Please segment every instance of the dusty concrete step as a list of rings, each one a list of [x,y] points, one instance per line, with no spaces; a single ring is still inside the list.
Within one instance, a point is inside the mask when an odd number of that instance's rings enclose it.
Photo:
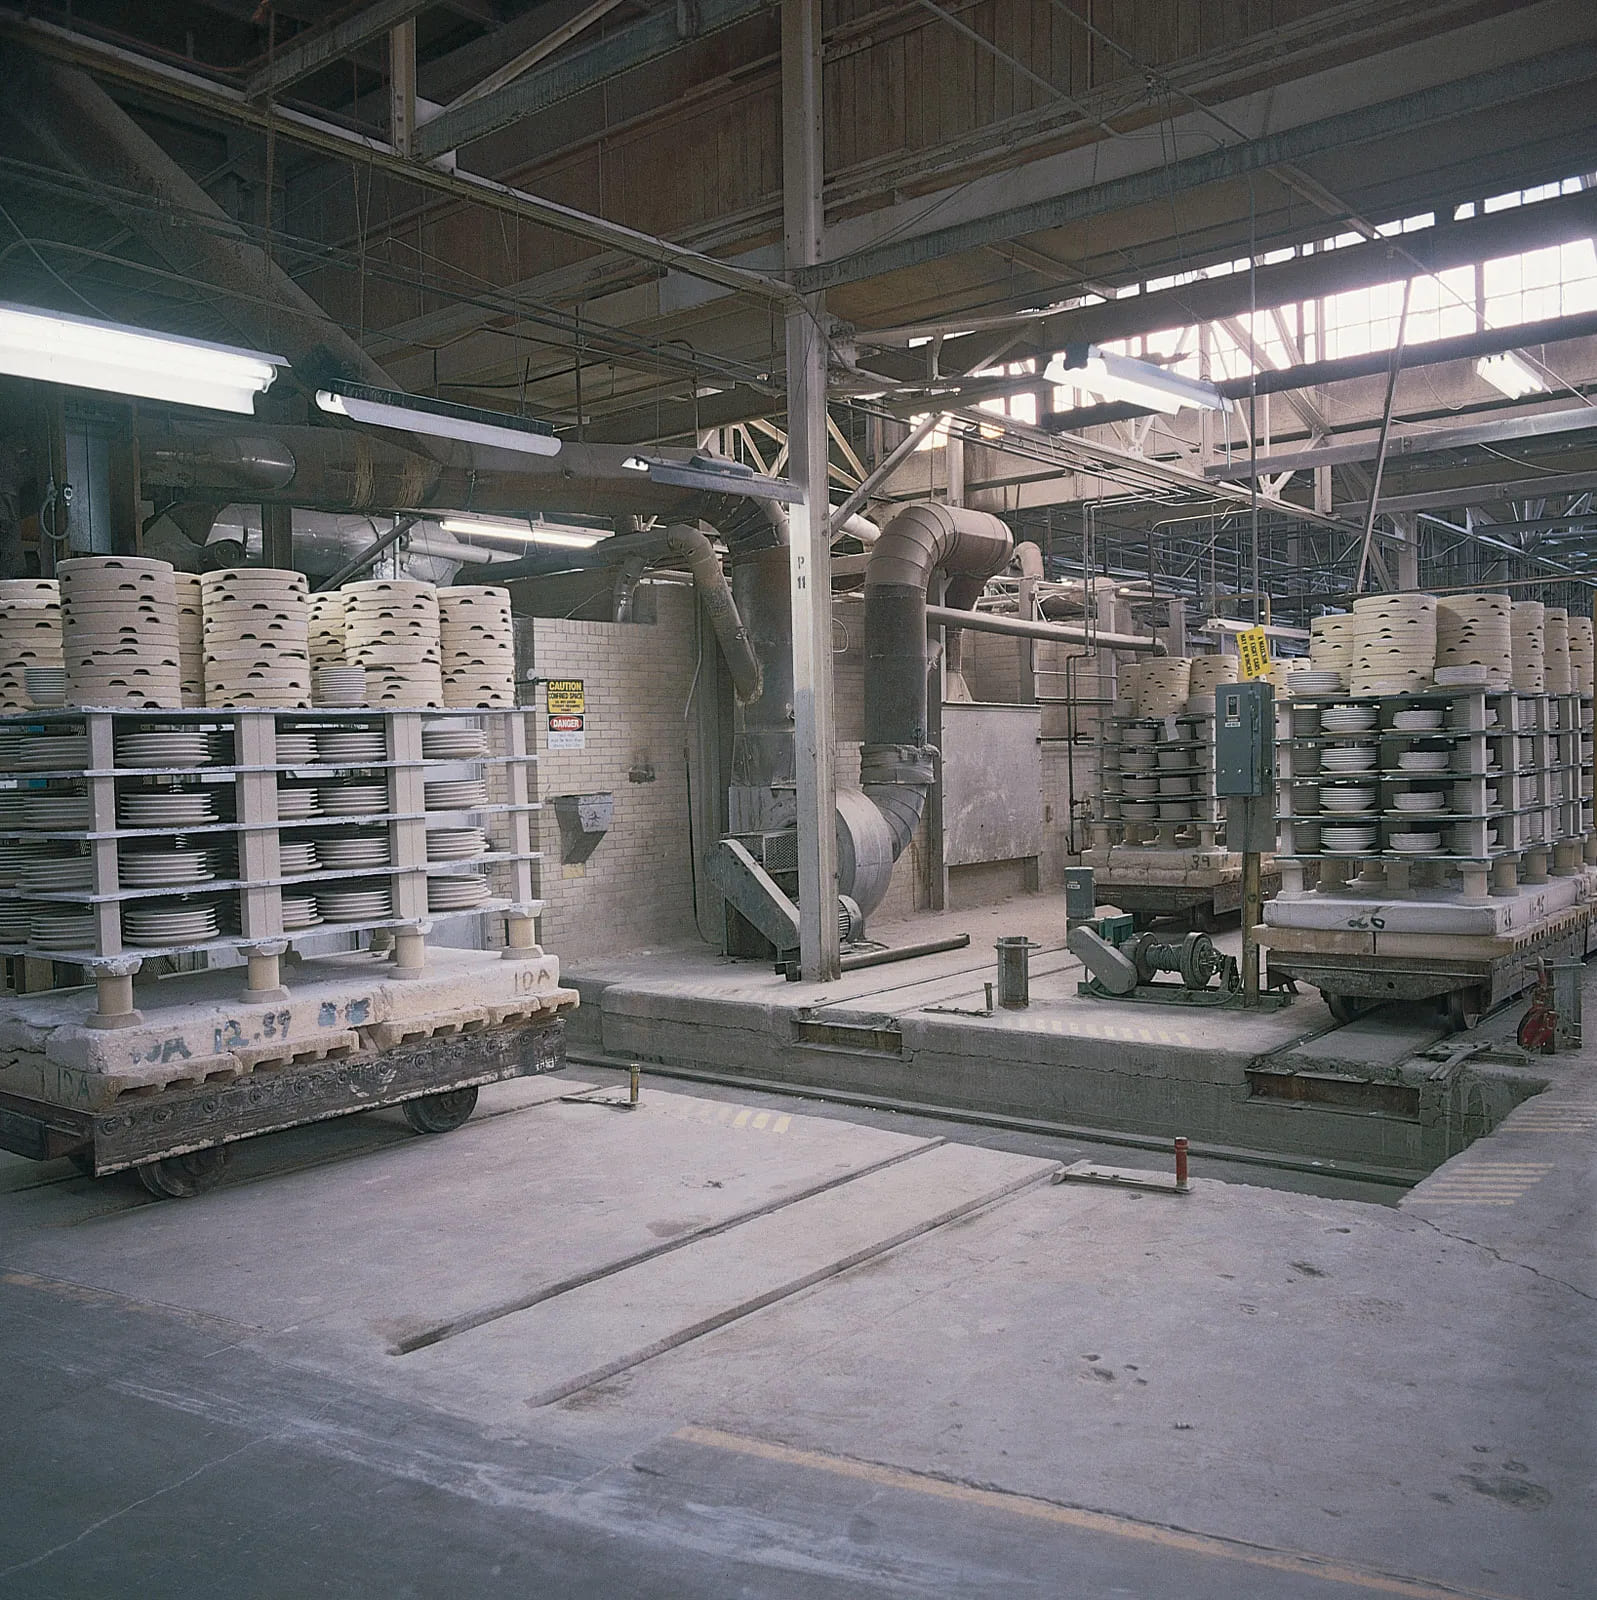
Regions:
[[[1058,1162],[948,1143],[665,1256],[467,1331],[402,1358],[405,1372],[422,1390],[459,1403],[549,1405],[1046,1178]]]

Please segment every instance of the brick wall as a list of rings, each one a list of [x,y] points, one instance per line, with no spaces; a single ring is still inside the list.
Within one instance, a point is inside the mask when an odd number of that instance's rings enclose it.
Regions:
[[[584,750],[547,750],[545,690],[538,685],[539,785],[546,806],[540,816],[544,898],[549,902],[540,931],[546,947],[564,958],[626,951],[695,939],[683,712],[693,688],[698,647],[692,591],[684,587],[655,585],[657,621],[653,626],[529,618],[519,628],[538,678],[582,678],[587,702]],[[562,866],[560,828],[551,801],[555,795],[606,792],[614,795],[613,824],[585,864]]]

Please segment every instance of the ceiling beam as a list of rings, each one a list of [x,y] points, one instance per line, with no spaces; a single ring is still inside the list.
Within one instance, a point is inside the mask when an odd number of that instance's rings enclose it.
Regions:
[[[575,16],[560,24],[484,78],[459,94],[444,107],[445,114],[506,87],[614,10],[624,0],[593,0]]]
[[[795,292],[784,282],[475,173],[454,167],[404,159],[387,142],[359,134],[290,107],[278,106],[269,113],[242,93],[200,75],[38,19],[0,11],[0,39],[15,39],[45,55],[67,61],[263,132],[270,125],[276,136],[462,201],[487,207],[691,277],[786,305]]]
[[[886,243],[871,245],[797,273],[794,280],[803,292],[820,291],[919,266],[1014,237],[1022,237],[1147,204],[1168,204],[1174,195],[1216,183],[1241,180],[1276,167],[1379,141],[1400,140],[1419,130],[1597,78],[1597,42],[1587,41],[1534,57],[1162,165]]]
[[[429,121],[419,132],[419,151],[427,159],[440,156],[613,78],[630,69],[658,60],[661,55],[771,9],[769,0],[698,0],[698,4],[666,6],[563,60],[525,74],[492,93],[455,106]]]
[[[1498,482],[1440,486],[1417,492],[1381,498],[1377,510],[1383,514],[1430,511],[1438,508],[1472,506],[1559,494],[1576,493],[1597,488],[1597,472],[1547,475]],[[1352,515],[1364,515],[1368,509],[1368,502],[1339,505],[1338,511]]]
[[[294,36],[285,47],[275,53],[270,63],[248,80],[245,92],[250,99],[259,100],[278,93],[303,78],[318,71],[420,14],[431,0],[374,0],[357,11],[346,13]]]

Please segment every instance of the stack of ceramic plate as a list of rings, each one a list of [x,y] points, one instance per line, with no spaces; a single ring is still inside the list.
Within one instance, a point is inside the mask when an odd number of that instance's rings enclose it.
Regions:
[[[1159,809],[1156,803],[1145,801],[1126,801],[1121,809],[1123,819],[1132,822],[1151,822],[1157,820]]]
[[[119,859],[119,884],[124,888],[178,887],[191,884],[213,881],[216,876],[209,851],[192,848],[154,849],[128,847],[122,850]]]
[[[1193,791],[1193,781],[1190,775],[1182,774],[1162,775],[1157,779],[1159,797],[1171,797],[1190,796]]]
[[[1157,657],[1142,662],[1137,695],[1138,715],[1151,718],[1162,718],[1184,713],[1189,696],[1192,659],[1187,657]]]
[[[1327,746],[1322,752],[1321,765],[1324,772],[1332,774],[1368,772],[1375,767],[1378,753],[1374,744],[1359,743],[1355,744]]]
[[[360,707],[366,705],[366,673],[364,667],[341,665],[313,665],[313,699],[318,706],[333,708]]]
[[[316,897],[306,894],[285,893],[281,895],[282,926],[285,931],[300,931],[320,924],[322,919],[318,912]]]
[[[94,863],[88,856],[69,856],[43,860],[18,868],[16,875],[16,889],[27,895],[92,891],[94,886]]]
[[[44,709],[55,709],[65,705],[67,693],[67,675],[64,667],[27,665],[23,669],[23,684],[25,697],[33,707]]]
[[[373,705],[403,707],[442,706],[443,698],[439,609],[436,590],[430,585],[412,580],[387,579],[349,585],[345,590],[345,646],[347,663],[365,668],[367,702]]]
[[[298,708],[310,705],[309,607],[307,578],[297,571],[266,568],[232,568],[203,574],[204,682],[206,704]]]
[[[1512,636],[1512,685],[1515,690],[1524,693],[1542,693],[1546,687],[1545,654],[1545,607],[1538,601],[1514,601],[1511,612]]]
[[[1156,753],[1150,748],[1128,748],[1122,751],[1120,760],[1122,771],[1131,774],[1142,774],[1154,770],[1157,764]]]
[[[207,789],[132,789],[119,797],[117,815],[122,826],[134,828],[178,828],[212,823],[218,820],[214,797]]]
[[[89,752],[88,737],[83,732],[64,734],[23,736],[13,759],[17,771],[82,770],[87,764]]]
[[[1327,854],[1348,854],[1367,853],[1374,847],[1378,831],[1374,826],[1326,825],[1321,828],[1321,848]]]
[[[389,809],[389,794],[387,783],[356,783],[342,782],[320,785],[317,790],[321,814],[330,816],[384,813]]]
[[[318,763],[318,741],[316,733],[309,731],[279,729],[275,732],[275,747],[276,765],[288,767],[312,766]]]
[[[20,870],[51,860],[68,859],[61,848],[44,841],[24,840],[0,843],[0,887],[14,887]],[[7,819],[1,826],[13,826],[12,819]],[[431,859],[456,859],[452,856],[435,857]],[[434,835],[429,834],[429,852]]]
[[[1572,692],[1589,697],[1597,692],[1597,662],[1594,658],[1594,623],[1591,617],[1572,614],[1568,623],[1571,660]]]
[[[1123,780],[1124,793],[1129,797],[1135,799],[1145,799],[1157,796],[1159,789],[1159,779],[1154,775],[1130,775]]]
[[[1451,830],[1451,849],[1454,854],[1467,855],[1473,854],[1473,831],[1469,825],[1459,824]],[[1486,831],[1485,846],[1488,850],[1496,848],[1499,842],[1499,831],[1488,827]]]
[[[116,762],[120,767],[188,769],[209,764],[212,753],[210,734],[201,729],[140,730],[123,734],[115,742]]]
[[[1349,675],[1349,692],[1358,695],[1393,694],[1427,686],[1432,682],[1436,655],[1436,596],[1421,594],[1369,595],[1354,601],[1354,656]]]
[[[483,729],[454,722],[442,722],[423,725],[422,732],[422,753],[425,759],[469,761],[486,757],[488,753],[487,735]]]
[[[345,595],[343,590],[317,592],[309,597],[309,619],[308,644],[313,668],[341,668],[347,665],[345,649]]]
[[[1423,790],[1416,790],[1404,793],[1398,793],[1394,798],[1394,809],[1408,813],[1425,814],[1445,811],[1447,803],[1446,796],[1439,791]]]
[[[1340,734],[1364,732],[1374,728],[1378,720],[1378,708],[1370,705],[1331,705],[1321,711],[1321,727],[1325,734]]]
[[[319,890],[315,898],[319,912],[325,920],[337,922],[364,922],[383,921],[391,918],[391,898],[388,888],[378,880],[371,888],[357,889]]]
[[[174,569],[168,563],[136,557],[101,556],[74,558],[60,563],[57,570],[61,586],[62,630],[69,703],[91,707],[178,707],[182,704],[177,603]]]
[[[1323,811],[1335,813],[1358,813],[1372,810],[1375,802],[1375,792],[1372,788],[1352,786],[1345,787],[1327,786],[1320,789],[1320,806]]]
[[[492,586],[457,586],[438,589],[444,696],[446,706],[510,707],[515,705],[515,661],[509,590]]]
[[[1300,695],[1334,694],[1344,692],[1346,687],[1343,675],[1339,672],[1315,667],[1311,665],[1297,669],[1294,675],[1294,691]]]
[[[1173,798],[1167,799],[1162,796],[1158,802],[1158,819],[1162,823],[1190,820],[1194,808],[1190,799]]]
[[[124,904],[122,911],[123,934],[130,944],[158,946],[180,946],[214,941],[219,937],[218,908],[213,902],[200,902],[151,900]]]
[[[1337,673],[1340,687],[1345,689],[1353,665],[1355,645],[1355,625],[1353,615],[1346,613],[1333,613],[1314,617],[1310,620],[1310,661],[1312,670]]]
[[[0,712],[26,710],[36,704],[27,694],[25,672],[28,667],[64,669],[59,587],[55,580],[29,579],[0,580]]]
[[[1569,617],[1566,608],[1547,607],[1544,611],[1544,663],[1546,692],[1553,694],[1566,694],[1574,692],[1572,677],[1569,635]]]
[[[1438,832],[1399,832],[1390,833],[1388,842],[1391,849],[1401,854],[1428,854],[1440,851],[1443,836]]]
[[[94,949],[97,938],[96,917],[62,907],[58,908],[35,905],[29,920],[28,943],[41,949],[52,951],[77,951]]]
[[[176,572],[174,576],[178,622],[178,649],[182,702],[185,707],[204,706],[203,589],[200,574]]]
[[[319,842],[317,852],[322,866],[327,869],[374,869],[388,866],[390,861],[390,847],[386,832],[353,830],[347,833],[330,835]]]
[[[1132,746],[1151,746],[1157,742],[1159,731],[1156,727],[1144,724],[1126,727],[1122,733],[1122,740],[1124,744]]]
[[[427,878],[429,912],[439,913],[473,909],[485,903],[492,895],[486,877],[479,873],[464,873],[459,875],[435,876]]]
[[[1456,666],[1438,666],[1434,674],[1437,685],[1443,687],[1475,687],[1486,688],[1490,686],[1490,673],[1488,667],[1482,664],[1468,664]]]
[[[1444,678],[1441,673],[1462,667],[1482,668],[1481,685],[1496,689],[1508,688],[1512,678],[1512,602],[1505,596],[1489,594],[1459,594],[1437,598],[1437,683],[1465,683],[1474,679]]]
[[[93,819],[92,803],[87,795],[67,792],[30,790],[25,797],[20,825],[31,830],[54,832],[71,832],[91,829]]]
[[[319,759],[324,764],[351,766],[363,765],[370,762],[384,762],[387,757],[387,739],[383,729],[321,729],[316,736],[316,746]]]
[[[477,827],[441,828],[428,831],[426,835],[427,856],[428,862],[442,862],[471,859],[488,852],[488,842],[485,830]]]
[[[1159,749],[1156,756],[1157,769],[1165,772],[1190,771],[1193,767],[1197,749],[1196,744],[1188,744],[1175,748]]]
[[[32,916],[45,908],[37,903],[12,899],[0,901],[0,945],[22,946],[27,944],[30,939]]]
[[[1399,754],[1397,763],[1400,770],[1407,772],[1432,774],[1446,771],[1450,762],[1450,755],[1449,751],[1406,750]]]
[[[426,810],[469,810],[488,805],[487,784],[481,779],[442,780],[424,784],[425,806]],[[1157,793],[1158,780],[1149,780],[1154,782]]]
[[[315,786],[304,784],[280,784],[277,789],[276,800],[277,815],[280,820],[297,820],[320,815],[319,791]]]
[[[318,870],[321,865],[317,844],[313,841],[283,839],[279,844],[279,861],[281,876],[298,876]]]
[[[1404,732],[1424,732],[1437,730],[1442,726],[1443,712],[1439,707],[1431,709],[1409,709],[1396,712],[1393,718],[1393,730]]]

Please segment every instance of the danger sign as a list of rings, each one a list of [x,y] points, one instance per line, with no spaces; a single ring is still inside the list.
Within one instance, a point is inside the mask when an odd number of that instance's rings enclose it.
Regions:
[[[549,714],[547,718],[547,749],[585,749],[584,716],[571,714]]]

